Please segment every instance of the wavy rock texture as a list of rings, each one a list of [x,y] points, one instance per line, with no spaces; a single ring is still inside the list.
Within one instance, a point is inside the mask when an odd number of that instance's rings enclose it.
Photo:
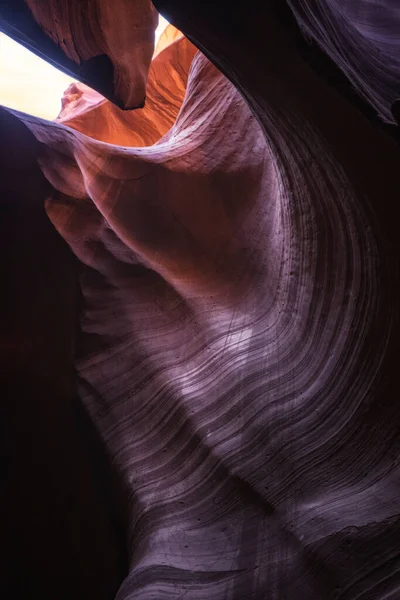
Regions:
[[[201,3],[157,0],[157,7],[203,51],[194,55],[186,39],[177,40],[154,59],[149,76],[149,107],[126,117],[82,87],[55,124],[9,110],[2,112],[3,151],[2,202],[6,209],[12,303],[4,345],[5,376],[11,390],[8,407],[17,396],[14,385],[25,390],[18,405],[25,416],[31,380],[34,376],[33,400],[42,399],[41,429],[32,421],[33,448],[47,458],[49,475],[43,474],[37,500],[60,528],[45,538],[60,552],[52,564],[43,542],[27,561],[35,566],[29,588],[41,574],[51,599],[51,581],[71,581],[62,564],[72,564],[75,597],[133,599],[238,600],[395,600],[400,597],[400,508],[398,372],[399,346],[398,210],[400,149],[387,125],[378,126],[372,110],[389,122],[396,89],[390,64],[377,66],[351,51],[351,65],[335,55],[332,35],[347,35],[350,48],[354,30],[371,49],[385,46],[395,59],[395,44],[382,27],[379,44],[337,3],[322,6],[346,19],[346,30],[315,12],[323,3],[292,3],[293,13],[272,3],[247,3],[236,11],[220,1],[210,9]],[[320,74],[318,49],[306,47],[294,18],[307,8],[318,41],[363,93],[368,109],[349,98],[342,79]],[[11,522],[24,515],[13,549],[17,561],[29,532],[41,529],[27,513],[16,475],[28,452],[9,433],[8,452],[19,459],[7,469],[20,505],[8,507]],[[75,392],[88,415],[86,430],[71,408]],[[61,463],[67,465],[54,484],[60,507],[48,491]],[[27,270],[34,292],[28,311],[24,278]],[[61,527],[63,510],[70,514],[70,539]],[[18,413],[9,427],[23,440]],[[42,574],[49,564],[56,570],[52,579]],[[61,585],[56,597],[72,597]],[[19,242],[11,243],[10,229],[16,230]],[[159,113],[161,126],[147,125]]]
[[[111,5],[103,0],[81,0],[64,2],[63,0],[16,0],[2,2],[0,9],[0,26],[1,30],[61,70],[94,88],[122,108],[129,109],[144,106],[147,75],[154,49],[154,34],[158,21],[158,15],[150,0],[115,0]]]
[[[154,31],[158,22],[158,16],[150,0],[135,0],[129,3],[124,0],[114,0],[112,4],[99,0],[87,0],[83,2],[65,2],[61,0],[52,0],[45,2],[38,0],[25,0],[34,18],[41,28],[64,53],[68,58],[77,63],[86,62],[90,68],[95,68],[94,60],[108,60],[113,73],[113,96],[124,108],[133,108],[143,105],[145,99],[147,74],[154,49]]]
[[[302,30],[319,44],[345,73],[358,91],[365,96],[384,121],[393,122],[391,106],[400,96],[400,65],[398,36],[400,29],[400,7],[394,2],[377,2],[369,0],[357,0],[353,2],[345,2],[341,0],[328,0],[322,3],[315,0],[290,0],[289,3]]]
[[[118,145],[142,147],[154,144],[171,128],[175,121],[184,98],[190,64],[197,50],[174,26],[168,25],[157,46],[154,59],[149,70],[145,108],[134,111],[123,111],[95,91],[80,83],[74,83],[65,91],[62,103],[62,109],[56,121],[101,141]]]

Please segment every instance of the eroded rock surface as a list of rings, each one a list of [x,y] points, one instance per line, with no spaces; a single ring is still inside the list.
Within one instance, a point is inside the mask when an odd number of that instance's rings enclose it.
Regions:
[[[157,0],[157,8],[202,51],[196,53],[189,41],[169,30],[171,44],[160,51],[150,66],[146,107],[126,114],[81,84],[67,92],[59,121],[52,123],[9,110],[2,111],[4,140],[2,205],[9,211],[8,227],[20,232],[23,255],[3,237],[10,271],[20,276],[9,289],[13,307],[4,339],[4,374],[9,384],[17,365],[19,383],[29,390],[31,376],[39,375],[50,406],[56,406],[59,429],[76,396],[100,440],[84,445],[77,415],[66,420],[64,439],[67,470],[89,483],[57,482],[57,497],[68,498],[68,484],[73,487],[71,530],[82,537],[92,565],[86,569],[72,541],[61,531],[51,539],[64,561],[72,560],[76,597],[88,597],[92,585],[97,598],[215,600],[395,600],[400,595],[400,507],[398,371],[399,347],[398,211],[400,151],[391,124],[391,106],[396,96],[396,53],[392,30],[374,41],[373,27],[355,26],[356,15],[333,3],[291,2],[292,12],[271,3],[246,3],[241,12],[217,0],[211,9],[195,1]],[[329,11],[338,10],[346,23],[349,48],[353,29],[383,59],[378,66],[350,51],[350,63],[334,53],[336,23]],[[52,431],[51,410],[45,409],[40,430],[33,420],[32,446],[49,451],[49,475],[38,488],[38,502],[60,464],[60,455],[44,445],[42,431]],[[327,56],[335,58],[343,73],[333,77],[334,65],[322,73],[318,49],[303,42],[297,25],[302,10]],[[31,307],[24,285],[27,270],[32,282],[42,281]],[[87,475],[94,472],[100,446],[106,455],[99,480]],[[49,562],[44,544],[40,545],[39,578]],[[38,260],[28,263],[29,251],[35,257],[47,246],[43,271]],[[352,99],[348,79],[356,83],[364,102]],[[22,235],[27,210],[35,215],[28,235]],[[59,290],[49,301],[45,291],[55,280]],[[61,507],[50,504],[51,518],[60,519]],[[15,554],[24,542],[24,531],[18,532]],[[14,418],[15,440],[25,439]],[[18,520],[23,500],[9,517]],[[87,515],[87,528],[81,531],[79,521]],[[379,54],[385,45],[391,64]],[[35,338],[43,322],[43,343]],[[26,531],[33,529],[28,510]],[[97,497],[97,512],[88,510]],[[43,368],[53,356],[53,369]],[[373,2],[364,3],[369,16]],[[54,579],[64,574],[60,564]],[[25,314],[24,328],[16,325]]]
[[[197,49],[172,25],[168,25],[159,41],[149,70],[146,94],[146,104],[144,108],[133,111],[122,110],[94,90],[79,82],[71,84],[64,94],[62,101],[62,109],[56,121],[101,141],[118,145],[142,147],[152,145],[165,135],[174,124],[184,98],[190,66]]]

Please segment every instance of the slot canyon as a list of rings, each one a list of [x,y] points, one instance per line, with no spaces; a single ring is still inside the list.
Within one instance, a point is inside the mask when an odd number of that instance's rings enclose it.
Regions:
[[[0,107],[1,351],[0,376],[1,546],[0,593],[10,599],[39,597],[48,600],[400,600],[400,397],[397,376],[400,358],[399,287],[400,157],[400,3],[396,0],[153,0],[6,0],[0,4],[0,30],[74,79],[60,99],[60,114],[52,121],[6,107]],[[169,23],[159,39],[154,41],[160,13]]]

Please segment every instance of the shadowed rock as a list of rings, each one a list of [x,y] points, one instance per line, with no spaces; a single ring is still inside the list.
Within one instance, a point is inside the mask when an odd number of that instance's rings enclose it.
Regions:
[[[78,84],[67,91],[62,112],[55,124],[7,109],[1,125],[7,140],[2,207],[16,206],[9,228],[21,233],[22,258],[15,249],[6,261],[10,306],[4,338],[6,382],[16,370],[25,386],[21,406],[28,401],[26,389],[58,389],[52,410],[41,419],[51,448],[63,439],[76,474],[69,481],[81,503],[72,515],[70,529],[80,536],[82,515],[87,514],[100,537],[95,539],[85,528],[81,556],[91,556],[93,571],[76,570],[74,598],[92,596],[90,585],[102,586],[103,596],[123,600],[171,599],[200,600],[343,600],[396,599],[399,593],[400,475],[398,466],[400,419],[398,400],[399,325],[398,214],[400,151],[393,122],[398,54],[392,31],[383,15],[379,43],[375,40],[370,2],[364,2],[367,24],[338,2],[249,2],[236,5],[220,0],[210,7],[199,1],[157,0],[156,6],[199,50],[170,28],[165,43],[150,66],[145,108],[125,114],[94,92]],[[78,398],[91,435],[89,443],[77,417],[62,417],[73,398]],[[37,258],[51,239],[50,270],[39,270]],[[75,556],[62,528],[51,542]],[[44,444],[37,422],[41,404],[31,420],[37,450]],[[36,574],[44,580],[51,561],[44,552]],[[26,543],[26,530],[21,527],[13,543],[17,550]],[[43,476],[37,495],[46,499],[50,477]],[[55,435],[55,423],[68,423],[68,436]],[[7,521],[18,523],[21,510],[8,508]],[[13,451],[20,457],[29,455],[21,440]],[[17,552],[8,569],[13,574],[22,560]],[[37,215],[28,228],[24,217],[30,209]],[[17,425],[24,419],[11,411],[8,420]],[[51,464],[54,471],[61,460],[55,449]],[[57,520],[62,510],[56,505],[49,512]],[[3,237],[4,248],[15,248],[8,236]],[[14,482],[22,469],[9,467]],[[58,11],[46,3],[50,21]],[[388,0],[378,11],[381,15],[391,7]],[[36,244],[25,242],[40,230]],[[35,565],[32,548],[25,559]],[[64,15],[71,32],[76,25]],[[119,62],[118,44],[112,56]],[[33,296],[35,311],[27,311]]]

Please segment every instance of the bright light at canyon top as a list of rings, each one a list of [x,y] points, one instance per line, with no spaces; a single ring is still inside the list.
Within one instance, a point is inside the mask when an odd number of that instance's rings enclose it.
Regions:
[[[55,119],[61,110],[61,99],[66,88],[75,80],[61,72],[4,34],[0,31],[0,104],[9,107],[49,120]],[[156,43],[168,23],[161,15],[156,33]]]

